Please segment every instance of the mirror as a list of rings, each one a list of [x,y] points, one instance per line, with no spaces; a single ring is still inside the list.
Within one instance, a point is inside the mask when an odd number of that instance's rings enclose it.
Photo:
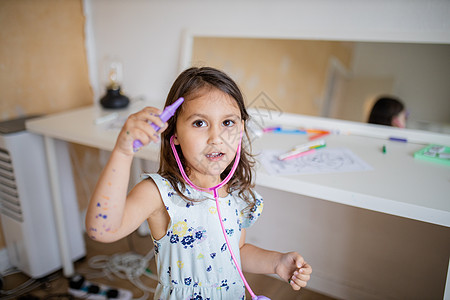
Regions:
[[[377,97],[383,95],[391,95],[400,98],[404,103],[409,113],[407,128],[433,131],[443,133],[450,133],[450,86],[448,82],[450,75],[450,44],[434,44],[316,40],[259,38],[192,36],[185,50],[185,65],[218,67],[229,74],[240,86],[248,103],[263,93],[283,111],[293,113],[362,122],[366,122],[371,108]]]

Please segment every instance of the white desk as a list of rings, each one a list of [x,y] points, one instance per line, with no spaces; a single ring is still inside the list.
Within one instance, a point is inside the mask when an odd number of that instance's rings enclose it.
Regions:
[[[271,176],[261,167],[257,173],[257,183],[263,186],[375,211],[440,225],[450,227],[450,167],[414,159],[413,153],[432,143],[450,145],[450,135],[423,132],[363,124],[283,113],[278,118],[273,115],[265,120],[266,125],[281,124],[318,128],[332,128],[348,134],[332,134],[325,137],[328,148],[348,148],[374,168],[366,172],[356,172],[325,174],[285,176]],[[266,148],[279,149],[291,149],[293,146],[307,142],[307,137],[302,135],[265,134],[260,138],[254,139],[253,146],[255,154]],[[413,142],[404,143],[387,140],[389,136],[404,137]],[[387,154],[382,154],[382,145],[387,145]]]
[[[432,142],[450,145],[450,136],[412,131],[402,131],[372,127],[364,124],[285,114],[281,117],[269,119],[276,124],[303,125],[310,127],[337,128],[343,131],[351,131],[352,135],[330,135],[326,138],[328,147],[347,147],[373,167],[373,171],[337,174],[326,174],[286,176],[270,176],[262,168],[258,169],[256,177],[257,184],[272,188],[393,215],[450,227],[450,167],[416,160],[411,156],[415,151]],[[52,157],[52,139],[57,139],[106,150],[112,150],[119,130],[106,130],[107,124],[95,125],[93,120],[106,113],[97,107],[92,106],[56,114],[29,121],[26,125],[29,131],[46,136],[49,164],[53,180],[55,205],[60,202],[57,179],[64,174],[57,174]],[[294,136],[266,134],[261,138],[254,140],[254,153],[264,148],[282,148],[287,149],[306,140],[304,136],[298,135]],[[159,145],[152,144],[137,152],[136,157],[152,160],[158,160]],[[386,136],[396,136],[400,133],[411,141],[424,141],[423,144],[391,142],[386,140]],[[73,273],[73,267],[68,255],[64,254],[65,261],[63,265],[66,275]],[[380,149],[384,143],[387,147],[387,153],[383,154]],[[127,115],[131,111],[124,111],[120,114]],[[65,247],[61,244],[61,251],[67,251]],[[369,131],[372,137],[363,136]],[[446,298],[450,291],[446,288]],[[64,237],[60,237],[63,245]]]
[[[367,137],[347,135],[331,135],[326,138],[327,148],[348,148],[367,163],[373,167],[371,171],[284,176],[270,175],[261,169],[257,174],[257,183],[264,186],[303,195],[380,212],[435,224],[450,227],[450,167],[417,160],[413,158],[413,153],[425,145],[387,141]],[[297,144],[307,143],[306,137],[300,135],[287,137],[280,134],[265,134],[262,138],[255,141],[254,145],[256,152],[269,145],[275,149],[290,149]],[[387,153],[383,154],[381,149],[384,144],[387,148]]]
[[[112,122],[119,121],[127,116],[143,107],[143,104],[137,104],[129,109],[119,110],[104,110],[99,107],[93,106],[84,107],[47,116],[40,118],[34,119],[26,123],[26,126],[29,131],[43,135],[47,137],[64,140],[65,141],[105,150],[111,151],[115,144],[119,129],[109,129]],[[136,157],[150,159],[155,155],[159,155],[159,145],[153,144],[143,148],[136,153]],[[99,118],[114,113],[118,113],[118,118],[111,121],[98,124],[95,124],[95,120]]]

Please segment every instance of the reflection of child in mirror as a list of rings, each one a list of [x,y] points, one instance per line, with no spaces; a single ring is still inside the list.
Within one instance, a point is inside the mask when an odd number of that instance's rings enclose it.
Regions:
[[[378,99],[373,106],[369,116],[368,123],[383,125],[391,126],[401,128],[405,128],[406,126],[407,112],[403,103],[399,99],[388,96],[383,96]]]

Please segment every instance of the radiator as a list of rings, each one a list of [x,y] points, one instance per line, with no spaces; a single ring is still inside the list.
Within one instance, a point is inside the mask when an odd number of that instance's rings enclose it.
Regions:
[[[25,117],[0,123],[0,219],[10,263],[29,276],[35,278],[43,277],[62,268],[61,257],[58,245],[58,240],[52,203],[50,185],[46,160],[44,140],[42,136],[31,133],[25,130]],[[71,164],[66,142],[61,141],[55,141],[58,164],[59,174],[65,174],[60,179],[66,233],[69,240],[72,262],[85,256],[85,245],[74,184]]]

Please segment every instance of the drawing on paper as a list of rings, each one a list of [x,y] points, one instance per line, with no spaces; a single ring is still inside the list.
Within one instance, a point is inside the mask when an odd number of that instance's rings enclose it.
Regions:
[[[257,157],[269,174],[282,175],[309,174],[318,173],[350,172],[355,171],[363,171],[372,170],[372,167],[357,156],[350,150],[345,148],[327,148],[325,149],[321,149],[311,154],[288,160],[282,161],[278,159],[278,156],[285,152],[280,150],[265,150]]]

